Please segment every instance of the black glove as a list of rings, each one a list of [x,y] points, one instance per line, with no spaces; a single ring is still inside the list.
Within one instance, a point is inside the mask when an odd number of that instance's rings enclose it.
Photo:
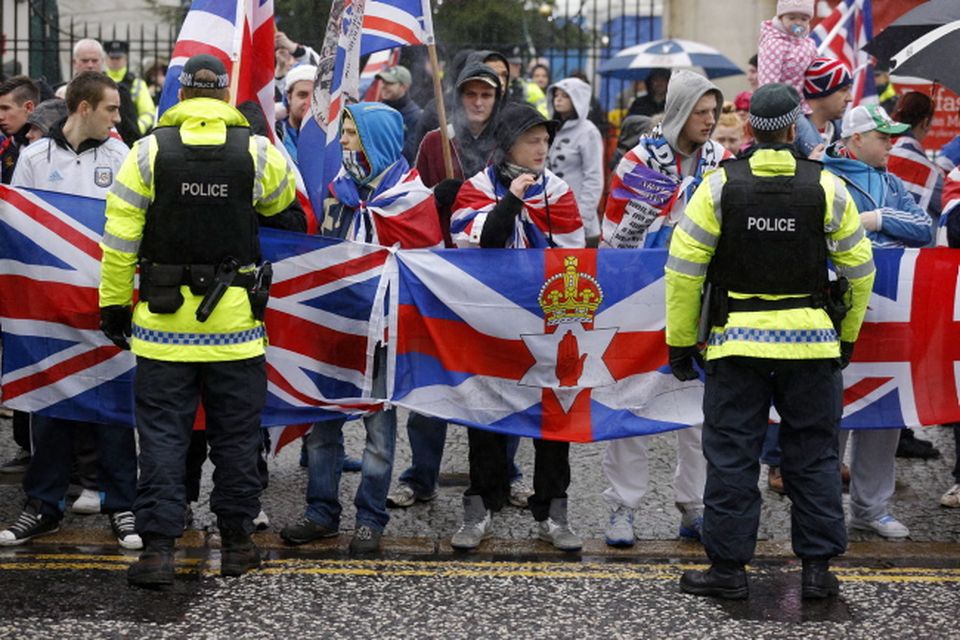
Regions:
[[[688,381],[697,379],[699,376],[694,367],[694,360],[702,365],[703,360],[699,350],[696,346],[680,347],[669,346],[669,364],[673,375],[680,381]]]
[[[452,208],[459,190],[463,182],[462,180],[452,179],[447,179],[437,184],[434,188],[434,196],[438,210],[446,210]]]
[[[131,322],[132,314],[129,307],[118,305],[112,305],[100,308],[100,329],[118,348],[125,350],[129,350],[130,346],[127,338],[131,336],[132,332],[132,326]]]
[[[841,369],[847,368],[852,358],[855,342],[840,341],[840,363]]]

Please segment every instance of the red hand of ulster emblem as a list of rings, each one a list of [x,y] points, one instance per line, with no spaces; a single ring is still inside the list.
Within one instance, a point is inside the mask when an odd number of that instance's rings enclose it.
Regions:
[[[587,354],[580,354],[578,341],[572,332],[568,332],[560,341],[557,348],[556,373],[560,386],[565,387],[573,387],[577,385],[583,371],[584,364]]]

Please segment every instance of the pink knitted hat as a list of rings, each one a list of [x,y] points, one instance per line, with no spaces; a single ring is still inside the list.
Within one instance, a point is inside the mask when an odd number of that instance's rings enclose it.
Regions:
[[[777,4],[777,17],[781,16],[788,13],[796,13],[808,15],[812,18],[814,15],[814,0],[779,0]]]

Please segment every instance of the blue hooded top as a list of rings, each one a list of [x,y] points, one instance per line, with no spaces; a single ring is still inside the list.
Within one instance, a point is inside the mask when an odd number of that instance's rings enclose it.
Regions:
[[[380,102],[361,102],[345,106],[344,116],[348,111],[356,125],[363,153],[369,165],[369,174],[359,182],[365,185],[378,176],[401,158],[404,139],[403,117],[398,111]]]
[[[920,208],[899,177],[882,168],[875,168],[846,154],[839,143],[829,147],[821,159],[826,169],[843,180],[860,213],[879,209],[881,213],[880,230],[866,232],[874,247],[921,247],[929,245],[932,239],[932,221],[927,212]]]

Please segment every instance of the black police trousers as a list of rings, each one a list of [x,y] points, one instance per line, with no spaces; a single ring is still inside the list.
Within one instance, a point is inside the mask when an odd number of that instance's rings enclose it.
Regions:
[[[838,431],[842,408],[842,378],[837,359],[785,360],[743,357],[727,357],[708,362],[704,400],[703,450],[708,463],[704,500],[703,545],[712,562],[748,563],[754,555],[761,509],[761,497],[758,485],[760,453],[766,430],[771,402],[780,416],[781,469],[787,494],[791,500],[791,532],[794,554],[805,559],[827,559],[845,552],[847,539],[842,502],[842,486],[838,453]]]
[[[220,529],[250,533],[255,529],[252,521],[259,513],[262,482],[258,469],[259,449],[261,445],[261,414],[266,398],[266,372],[264,355],[244,360],[217,362],[174,362],[138,357],[135,378],[135,411],[140,447],[139,462],[140,472],[134,508],[137,532],[142,536],[177,537],[183,534],[186,503],[186,464],[197,407],[201,399],[205,410],[207,439],[214,468],[210,507],[217,516]]]

